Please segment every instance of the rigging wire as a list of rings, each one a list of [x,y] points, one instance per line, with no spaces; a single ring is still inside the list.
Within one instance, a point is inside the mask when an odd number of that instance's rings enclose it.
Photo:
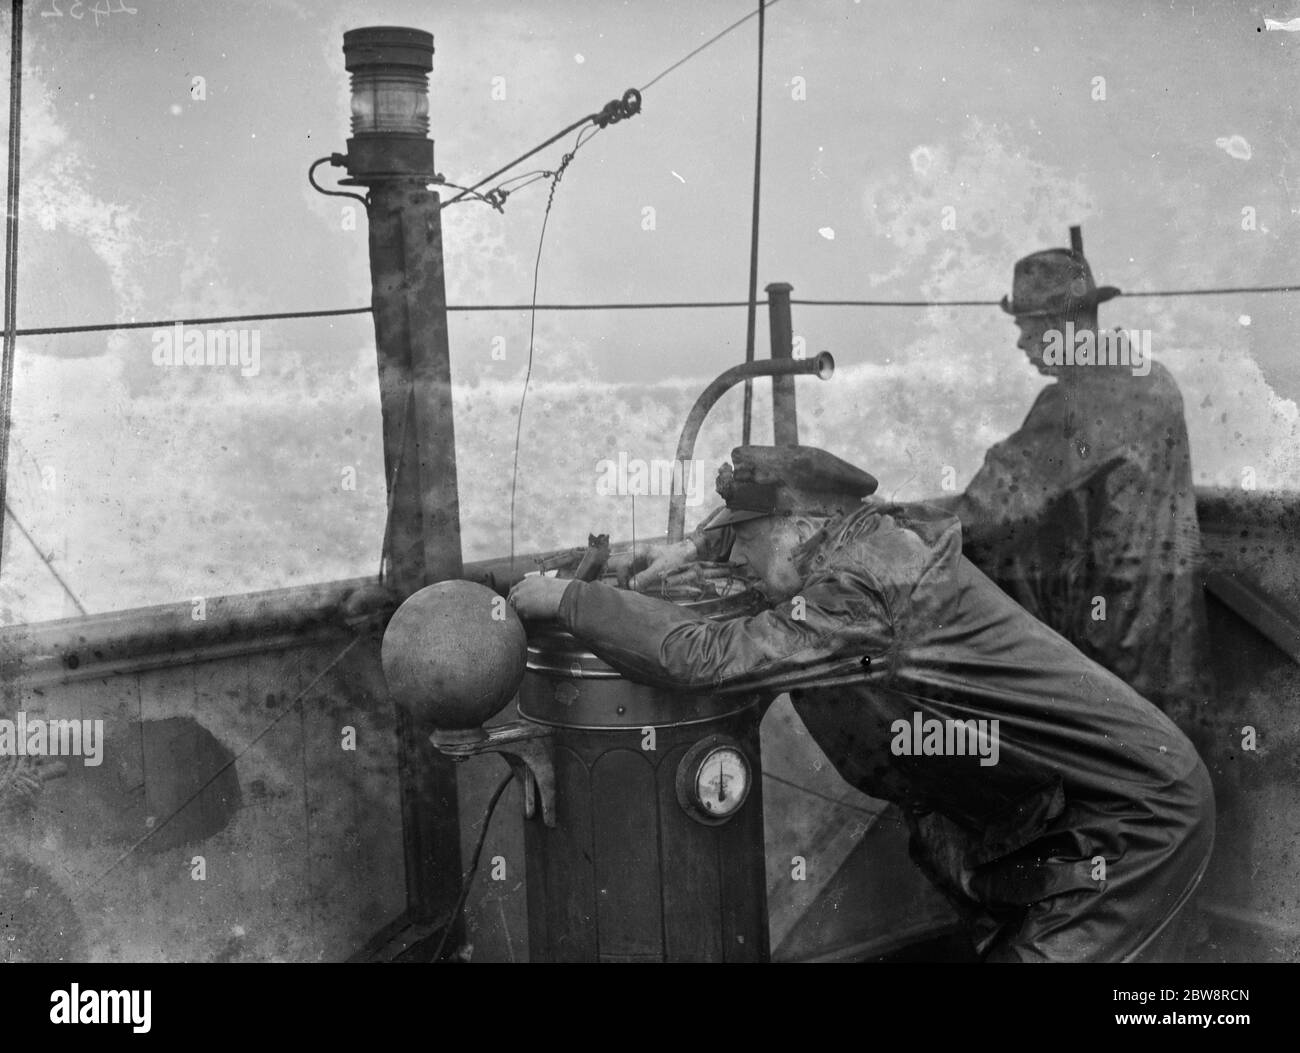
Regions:
[[[760,10],[754,11],[731,24],[661,72],[640,88],[643,93],[696,56],[751,19],[761,14],[761,10],[774,6],[781,0],[768,0]]]
[[[1166,290],[1127,292],[1120,292],[1119,296],[1134,297],[1169,297],[1215,295],[1250,293],[1289,293],[1300,292],[1300,284],[1289,284],[1259,287],[1229,287],[1181,290]]]
[[[387,575],[386,571],[391,571],[392,554],[390,550],[392,541],[393,509],[397,494],[397,484],[405,456],[407,431],[413,412],[415,397],[413,387],[404,403],[402,419],[394,465],[387,483],[387,494],[384,527],[381,543],[380,561],[377,580],[380,585],[386,584]]]
[[[501,203],[495,200],[489,195],[480,194],[470,189],[451,182],[439,176],[430,184],[430,188],[447,188],[466,192],[458,197],[458,201],[465,199],[467,194],[470,201],[476,200],[490,205],[498,211],[502,211]],[[449,202],[439,204],[440,210],[455,202]]]
[[[630,89],[623,97],[623,105],[628,105],[629,94],[636,93],[636,113],[640,108],[640,95],[752,18],[761,15],[762,11],[775,5],[781,0],[767,0],[759,9],[745,16],[723,29],[652,78],[639,89]],[[456,203],[468,194],[472,194],[488,183],[572,132],[593,121],[601,122],[610,113],[610,103],[600,114],[593,114],[574,122],[567,127],[477,182],[444,204],[444,206]]]
[[[500,800],[514,778],[513,771],[504,776],[495,789],[489,801],[469,866],[463,878],[461,891],[445,926],[442,936],[430,961],[437,963],[441,960],[449,938],[465,906],[486,840],[491,821]]]
[[[640,112],[642,103],[640,91],[629,87],[620,99],[611,100],[598,112],[586,115],[476,183],[448,201],[444,206],[454,204],[469,194],[477,192],[480,188],[574,131],[589,126],[602,129],[610,124],[633,117]]]
[[[52,558],[46,555],[32,535],[20,520],[10,505],[6,502],[4,510],[24,537],[29,543],[41,561],[51,574],[67,596],[73,603],[81,615],[85,616],[89,613],[63,577],[54,566]]]
[[[468,194],[472,194],[480,188],[557,141],[563,138],[573,131],[589,123],[592,119],[592,115],[588,115],[574,122],[542,143],[523,154],[473,185],[445,203],[443,208],[456,203]]]
[[[54,565],[52,555],[47,555],[31,532],[19,518],[17,513],[6,498],[4,510],[13,521],[17,528],[66,595],[76,607],[80,614],[85,615],[89,613],[73,590]],[[20,460],[24,458],[29,461],[36,473],[44,479],[44,468],[16,436],[11,436],[11,442],[18,452]]]
[[[745,361],[750,364],[755,360],[756,310],[760,209],[760,186],[762,147],[764,46],[766,4],[759,0],[758,18],[757,91],[750,251]],[[743,391],[742,430],[742,446],[750,445],[752,416],[753,378],[745,377]]]
[[[583,129],[578,136],[571,151],[563,155],[560,165],[551,175],[551,185],[540,231],[534,270],[527,362],[524,382],[520,400],[514,448],[511,485],[510,520],[510,574],[513,579],[515,564],[515,515],[519,453],[525,405],[533,367],[535,342],[536,304],[540,273],[540,265],[547,227],[557,189],[561,178],[581,147],[599,132],[600,127]]]
[[[506,184],[525,179],[530,183],[538,177],[543,177],[552,174],[546,170],[541,169],[538,169],[504,180],[498,185],[496,189],[512,193],[519,188],[511,187],[507,188]]]
[[[8,137],[6,211],[5,215],[3,344],[0,350],[0,509],[7,508],[7,485],[14,369],[16,329],[21,113],[23,10],[22,0],[16,0],[11,6],[11,44],[9,76],[10,99]],[[3,522],[0,518],[0,567],[3,566]]]
[[[297,319],[372,314],[373,307],[368,305],[363,307],[336,309],[283,312],[263,312],[248,314],[144,321],[118,322],[85,325],[59,326],[16,329],[16,336],[34,336],[163,328],[176,325],[212,325],[245,321]],[[449,308],[456,311],[464,308]]]
[[[372,306],[352,308],[272,313],[258,313],[135,322],[119,322],[15,329],[15,335],[20,337],[159,328],[176,325],[205,325],[258,320],[285,320],[371,314]],[[706,301],[654,301],[632,302],[476,304],[447,305],[448,313],[526,311],[588,311],[746,308],[749,300],[710,300]],[[886,308],[971,307],[999,307],[1001,300],[956,300],[930,299],[908,300],[791,298],[790,303],[797,306]],[[1125,298],[1300,293],[1299,283],[1265,286],[1120,292],[1119,297]],[[755,301],[760,308],[769,304],[765,298]]]
[[[197,799],[210,786],[264,738],[290,713],[295,711],[305,697],[366,637],[362,634],[358,634],[336,654],[334,658],[292,699],[278,715],[274,718],[237,753],[219,767],[175,809],[152,826],[147,833],[128,846],[115,860],[90,883],[91,888],[96,887],[120,865]]]

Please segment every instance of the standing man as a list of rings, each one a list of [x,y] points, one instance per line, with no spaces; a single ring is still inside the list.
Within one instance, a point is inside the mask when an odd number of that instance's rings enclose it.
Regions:
[[[907,819],[915,861],[974,923],[976,948],[990,961],[1125,961],[1164,957],[1176,915],[1199,883],[1213,842],[1214,806],[1208,775],[1187,738],[1156,708],[1017,605],[962,556],[960,522],[933,506],[863,502],[876,480],[822,450],[797,447],[738,447],[718,486],[728,508],[709,525],[735,530],[732,560],[753,571],[774,607],[753,617],[715,623],[662,600],[600,584],[532,576],[514,587],[509,600],[525,619],[554,619],[627,677],[688,692],[790,689],[794,708],[841,775],[862,792],[897,803]]]
[[[959,498],[939,501],[962,520],[967,556],[1029,612],[1062,635],[1173,718],[1193,739],[1200,737],[1212,688],[1206,663],[1209,647],[1200,566],[1200,540],[1181,392],[1165,367],[1149,358],[1149,337],[1122,338],[1098,330],[1097,307],[1120,291],[1095,285],[1088,262],[1077,249],[1051,249],[1031,254],[1015,263],[1012,296],[1003,298],[1002,309],[1013,316],[1021,334],[1017,345],[1039,372],[1056,380],[1040,393],[1020,429],[988,451],[983,466]]]

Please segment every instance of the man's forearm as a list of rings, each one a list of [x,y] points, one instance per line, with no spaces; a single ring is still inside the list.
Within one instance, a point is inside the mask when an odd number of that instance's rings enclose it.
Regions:
[[[557,615],[561,624],[612,666],[634,679],[690,692],[735,687],[786,673],[825,671],[846,654],[856,663],[865,655],[886,655],[893,633],[890,616],[876,586],[849,570],[836,570],[804,584],[797,618],[789,601],[754,616],[716,622],[660,599],[609,587],[599,583],[570,582],[560,601]]]
[[[714,669],[673,660],[665,655],[664,639],[679,626],[701,623],[702,619],[685,609],[656,598],[630,591],[613,589],[600,584],[574,581],[565,590],[558,612],[559,621],[566,629],[622,671],[644,680],[682,688],[709,686],[715,673]]]

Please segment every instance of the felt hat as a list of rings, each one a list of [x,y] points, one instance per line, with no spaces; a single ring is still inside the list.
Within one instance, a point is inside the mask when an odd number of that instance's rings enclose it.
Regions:
[[[1007,313],[1020,316],[1069,315],[1082,308],[1090,308],[1120,295],[1120,289],[1110,286],[1097,287],[1089,266],[1082,253],[1070,249],[1054,248],[1033,253],[1017,261],[1014,268],[1012,294],[1002,298],[1001,307]]]

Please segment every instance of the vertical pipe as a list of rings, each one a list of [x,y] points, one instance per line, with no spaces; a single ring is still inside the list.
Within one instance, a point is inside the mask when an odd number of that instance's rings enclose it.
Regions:
[[[389,583],[403,599],[424,586],[420,506],[418,488],[419,461],[412,390],[411,332],[405,292],[404,207],[417,188],[387,181],[373,184],[367,205],[373,316],[377,352],[386,480],[389,484]]]
[[[373,312],[375,323],[387,478],[392,481],[390,542],[391,584],[402,598],[435,581],[459,577],[462,571],[439,200],[420,180],[378,180],[372,185],[368,209]],[[406,864],[408,910],[415,920],[430,920],[457,899],[461,868],[456,781],[453,765],[428,744],[428,729],[417,728],[407,712],[397,709],[400,794]]]
[[[770,357],[774,360],[791,360],[793,356],[793,340],[790,296],[793,287],[790,283],[778,282],[767,285],[770,338]],[[798,437],[795,380],[792,374],[775,374],[772,379],[773,419],[774,444],[779,445],[798,445]]]
[[[386,477],[393,483],[390,549],[394,588],[404,597],[430,583],[459,577],[463,573],[444,273],[438,196],[417,181],[387,180],[373,183],[368,207],[372,294],[384,430]]]
[[[762,143],[762,100],[765,23],[765,0],[758,0],[758,32],[757,93],[755,139],[755,151],[752,204],[750,267],[749,275],[746,344],[746,364],[755,361],[756,309],[760,206],[760,182]],[[751,437],[752,397],[752,379],[746,378],[744,386],[742,445],[749,445]]]
[[[403,242],[406,249],[406,306],[412,331],[412,388],[415,412],[414,430],[417,447],[424,585],[462,577],[463,568],[447,311],[441,225],[441,209],[438,195],[421,187],[415,190],[412,206],[403,211]]]

